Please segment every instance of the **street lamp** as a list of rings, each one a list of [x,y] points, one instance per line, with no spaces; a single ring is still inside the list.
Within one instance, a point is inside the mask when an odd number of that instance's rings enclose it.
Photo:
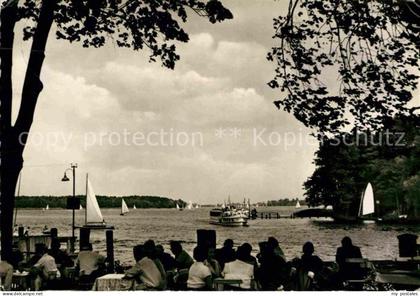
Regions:
[[[73,190],[73,195],[72,200],[73,198],[72,207],[72,242],[73,240],[72,247],[72,252],[74,251],[75,233],[75,200],[76,202],[75,193],[75,170],[77,167],[77,163],[71,163],[70,168],[69,168],[65,170],[63,178],[62,177],[61,181],[64,182],[71,180],[66,176],[67,171],[72,170]]]

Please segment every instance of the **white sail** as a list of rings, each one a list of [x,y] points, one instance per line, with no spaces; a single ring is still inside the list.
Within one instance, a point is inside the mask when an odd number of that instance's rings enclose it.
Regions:
[[[91,184],[88,178],[87,177],[87,182],[86,203],[86,223],[103,223],[104,221],[102,214],[100,209],[94,192]]]
[[[48,210],[49,210],[49,206],[48,203],[45,209]]]
[[[80,204],[79,210],[83,210],[83,206]]]
[[[192,202],[190,200],[189,203],[187,207],[188,210],[189,208],[189,210],[193,208]]]
[[[133,207],[134,211],[136,209],[136,205],[134,203]]]
[[[176,209],[180,209],[179,205],[176,203]]]
[[[123,198],[122,201],[121,214],[123,215],[129,212],[128,206],[127,205],[125,201],[124,200]]]
[[[374,213],[375,211],[375,204],[373,190],[372,186],[369,182],[362,196],[359,213],[359,216],[362,216]]]
[[[197,203],[195,207],[197,210],[199,207],[199,205]]]
[[[298,200],[295,207],[297,209],[301,207],[299,200]]]

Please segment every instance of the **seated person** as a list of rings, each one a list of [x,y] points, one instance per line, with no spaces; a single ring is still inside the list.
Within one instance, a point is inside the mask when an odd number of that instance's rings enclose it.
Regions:
[[[5,291],[9,291],[11,290],[13,274],[13,266],[6,261],[0,261],[0,275],[2,286],[2,290]]]
[[[210,269],[204,263],[205,258],[206,260],[207,254],[207,250],[202,247],[196,247],[193,252],[193,255],[196,262],[192,264],[190,268],[189,268],[187,284],[188,289],[197,290],[201,290],[208,291],[212,289],[212,275]]]
[[[303,266],[304,271],[311,271],[316,274],[315,275],[320,273],[320,272],[323,268],[323,262],[318,256],[314,255],[313,254],[315,250],[314,249],[314,245],[310,242],[306,242],[303,247],[303,254],[301,258],[302,268]]]
[[[233,248],[234,243],[232,239],[226,239],[222,248],[217,250],[216,251],[216,259],[219,263],[220,264],[222,269],[224,268],[225,263],[234,261],[236,258],[236,253],[234,249]]]
[[[219,263],[215,258],[215,249],[213,248],[209,248],[207,253],[207,257],[204,263],[210,270],[212,274],[212,277],[215,278],[220,277],[221,273],[221,268]]]
[[[289,276],[289,270],[288,266],[285,261],[281,256],[276,255],[274,248],[266,242],[262,242],[264,243],[260,243],[260,252],[258,256],[260,264],[256,277],[263,291],[276,291],[278,288],[287,283]]]
[[[361,279],[363,275],[362,276],[362,271],[360,267],[360,264],[347,262],[347,259],[362,258],[362,255],[359,247],[353,245],[352,240],[348,237],[344,237],[341,242],[342,246],[337,249],[336,257],[336,261],[339,267],[339,275],[342,280],[357,279]]]
[[[270,246],[274,249],[274,255],[282,257],[285,261],[286,259],[283,250],[281,248],[277,239],[273,237],[269,237],[267,243]]]
[[[251,254],[252,250],[252,246],[248,243],[245,243],[240,246],[242,247],[244,254],[244,262],[251,264],[254,266],[254,274],[258,268],[258,266],[257,259],[253,256]]]
[[[319,279],[320,274],[323,269],[323,262],[317,255],[313,255],[314,251],[314,245],[310,242],[306,242],[303,246],[303,254],[300,259],[294,261],[294,266],[296,269],[295,280],[293,290],[305,291],[310,290],[313,283]]]
[[[33,266],[36,271],[37,276],[34,283],[36,291],[39,291],[42,287],[44,285],[51,281],[52,281],[60,277],[60,273],[59,272],[54,258],[47,253],[47,249],[45,245],[41,250],[42,256],[34,266]]]
[[[39,260],[43,255],[43,253],[45,246],[43,243],[36,243],[35,246],[35,253],[24,265],[24,266],[29,268],[34,266]]]
[[[127,278],[134,278],[136,281],[135,290],[161,290],[165,289],[166,285],[166,281],[164,277],[156,264],[153,260],[146,256],[147,251],[145,250],[144,245],[138,245],[133,248],[133,253],[136,263],[133,267],[126,271],[125,276]]]
[[[224,268],[222,274],[225,279],[233,279],[242,280],[242,283],[238,286],[242,289],[247,290],[251,290],[251,281],[254,277],[254,265],[246,262],[249,258],[248,249],[242,245],[238,249],[236,255],[237,259],[235,261],[226,263]]]
[[[158,268],[162,276],[162,277],[165,281],[164,289],[165,287],[166,289],[166,276],[167,278],[166,272],[162,263],[158,257],[157,256],[157,252],[155,242],[152,240],[150,239],[146,241],[143,246],[144,247],[144,251],[146,255],[149,259],[153,260],[156,265]]]
[[[175,270],[175,259],[168,253],[164,252],[164,249],[162,245],[157,245],[156,248],[156,255],[157,257],[161,262],[164,267],[165,271]]]
[[[24,262],[24,258],[23,254],[20,250],[17,243],[13,243],[12,252],[10,260],[8,260],[15,270],[19,269],[20,267]]]
[[[51,243],[51,247],[49,251],[49,253],[55,260],[57,265],[59,265],[64,268],[65,267],[70,267],[74,265],[73,261],[72,260],[69,255],[65,251],[61,250],[61,244],[59,240],[55,239],[53,239]]]
[[[178,241],[171,241],[170,244],[171,252],[174,254],[176,267],[179,269],[189,269],[194,262],[194,261],[188,253],[184,250],[183,249],[181,243]]]
[[[76,260],[76,270],[81,278],[82,278],[82,282],[89,282],[93,283],[97,277],[101,276],[101,275],[105,274],[105,260],[107,259],[96,251],[93,251],[92,245],[93,244],[89,243],[84,246],[82,246],[80,251]]]

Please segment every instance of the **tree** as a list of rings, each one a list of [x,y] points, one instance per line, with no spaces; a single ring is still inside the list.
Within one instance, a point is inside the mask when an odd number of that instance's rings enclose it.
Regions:
[[[55,37],[73,42],[79,42],[85,47],[102,47],[112,35],[118,46],[131,48],[135,50],[148,49],[150,54],[150,62],[160,59],[164,67],[173,69],[179,57],[176,52],[175,42],[187,42],[189,37],[179,23],[187,21],[188,13],[193,12],[214,23],[233,18],[232,13],[217,0],[53,0],[23,0],[19,4],[17,0],[7,0],[1,7],[1,32],[0,47],[1,69],[0,86],[1,112],[1,197],[0,214],[2,258],[7,258],[11,251],[12,243],[14,193],[18,176],[23,164],[22,156],[32,123],[38,97],[43,87],[40,76],[45,54],[45,49],[51,27],[55,23],[57,29]],[[16,121],[13,126],[11,119],[12,97],[12,58],[15,24],[25,19],[24,40],[33,39],[21,96],[21,103]]]
[[[351,124],[359,130],[376,129],[383,127],[384,122],[396,116],[406,116],[416,108],[409,105],[418,81],[419,61],[419,31],[420,13],[416,4],[410,5],[411,0],[392,1],[388,0],[371,1],[337,0],[290,0],[287,15],[278,17],[274,21],[275,34],[273,38],[279,42],[268,55],[268,59],[276,63],[275,77],[268,85],[273,88],[279,88],[288,94],[283,98],[274,102],[277,106],[292,114],[307,127],[315,128],[319,136],[331,134],[336,135],[349,128]],[[326,73],[338,78],[337,85],[332,86],[325,83]]]
[[[331,139],[326,138],[322,141],[314,161],[316,168],[313,174],[304,184],[307,201],[310,205],[333,205],[335,215],[350,219],[357,218],[361,195],[368,182],[372,183],[375,194],[375,198],[379,203],[377,213],[385,219],[398,217],[398,213],[407,215],[410,220],[418,221],[420,217],[420,206],[418,202],[420,183],[420,162],[419,158],[420,130],[420,116],[412,115],[395,119],[386,123],[386,129],[372,133],[363,133],[356,131]]]

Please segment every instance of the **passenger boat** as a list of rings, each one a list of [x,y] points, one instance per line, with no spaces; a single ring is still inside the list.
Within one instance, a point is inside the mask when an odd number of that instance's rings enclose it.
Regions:
[[[248,226],[248,221],[249,217],[246,211],[229,206],[229,207],[212,209],[210,212],[210,224],[226,226]]]

